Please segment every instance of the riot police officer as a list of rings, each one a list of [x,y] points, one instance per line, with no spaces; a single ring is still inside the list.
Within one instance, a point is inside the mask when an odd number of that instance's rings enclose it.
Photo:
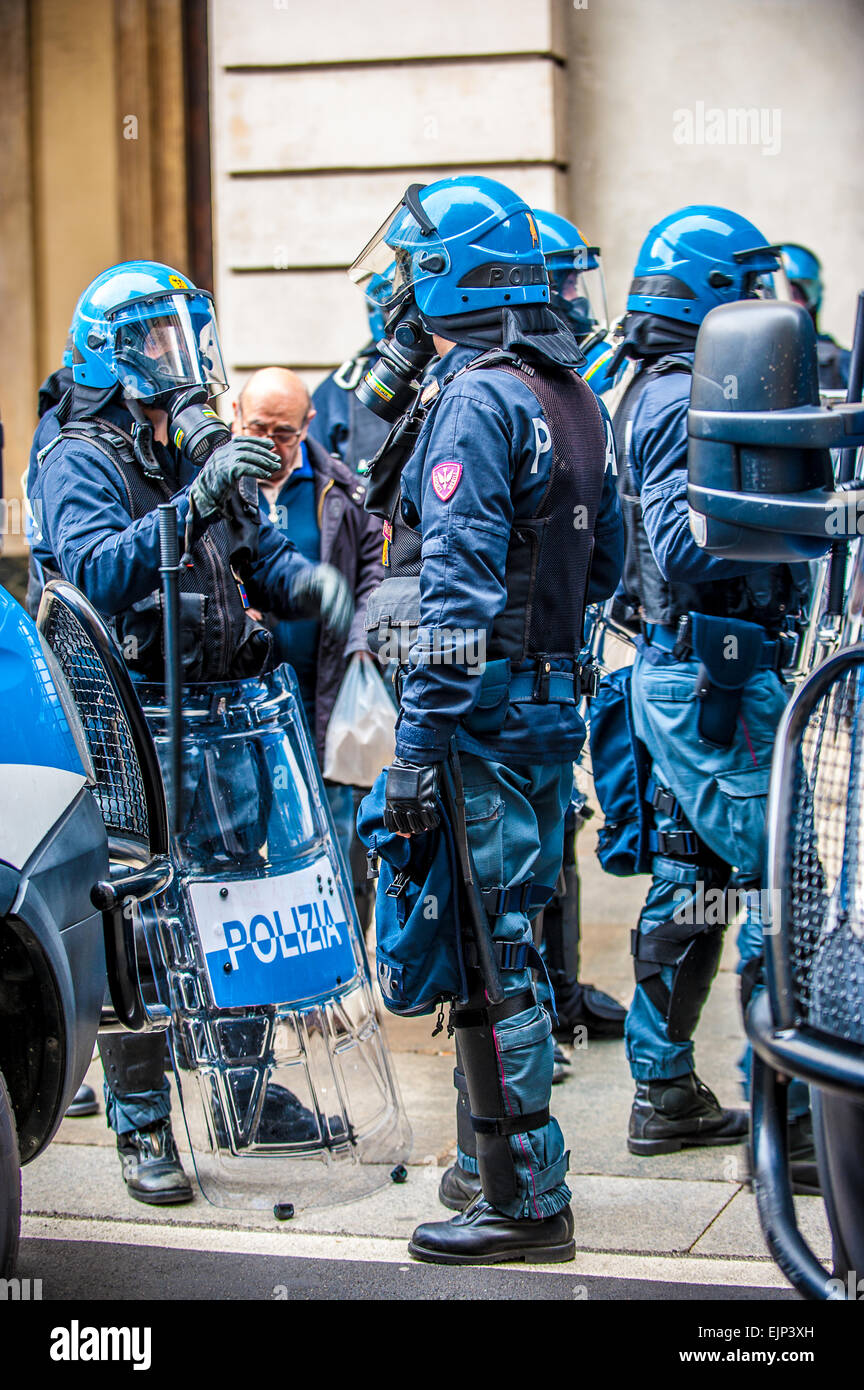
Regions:
[[[587,1038],[622,1038],[626,1011],[616,1000],[592,984],[579,979],[580,941],[580,882],[576,856],[577,832],[591,815],[584,796],[574,788],[564,821],[563,865],[554,894],[543,909],[540,933],[548,977],[554,995],[556,1016],[553,1085],[566,1079],[568,1060],[559,1043],[572,1043],[576,1029],[584,1029]],[[535,208],[532,212],[540,238],[549,279],[549,305],[567,324],[587,358],[576,368],[583,379],[590,381],[595,360],[595,345],[604,340],[606,329],[606,294],[599,246],[589,245],[576,225],[560,214]],[[481,1189],[464,1075],[458,1065],[453,1075],[457,1091],[457,1161],[445,1170],[439,1186],[439,1199],[451,1210],[462,1210]],[[542,1002],[548,1001],[541,980],[539,990]],[[591,386],[599,395],[597,375]],[[608,422],[607,412],[601,402],[602,417]]]
[[[811,316],[817,336],[817,356],[820,388],[824,390],[846,390],[848,386],[851,355],[849,351],[841,347],[831,335],[820,331],[818,322],[823,296],[822,268],[820,260],[811,250],[797,243],[786,243],[781,246],[782,263],[794,300],[804,306]]]
[[[786,701],[779,673],[788,656],[786,625],[806,597],[805,579],[785,565],[769,566],[712,557],[699,548],[690,529],[687,504],[687,416],[694,346],[699,324],[713,306],[770,292],[770,275],[779,265],[776,251],[749,221],[727,209],[699,205],[673,212],[651,229],[639,254],[629,295],[620,357],[632,357],[637,367],[614,416],[626,537],[623,597],[642,630],[632,674],[633,726],[652,759],[647,794],[654,808],[652,883],[632,942],[636,987],[626,1026],[626,1050],[636,1087],[627,1146],[637,1154],[667,1153],[688,1145],[731,1144],[747,1137],[747,1112],[724,1109],[695,1073],[692,1036],[720,958],[730,881],[748,905],[739,937],[740,967],[752,983],[761,951],[760,880],[766,800],[775,730]]]
[[[386,774],[384,822],[391,832],[414,834],[438,825],[438,783],[453,740],[460,753],[468,835],[504,981],[504,1003],[489,1004],[476,970],[468,963],[468,997],[452,1011],[477,1149],[482,1192],[453,1220],[419,1226],[409,1248],[417,1258],[445,1263],[570,1259],[574,1252],[563,1136],[548,1110],[553,1060],[551,1021],[536,997],[529,968],[530,914],[549,897],[561,866],[563,825],[572,785],[572,762],[585,737],[580,715],[582,620],[591,559],[591,594],[609,594],[617,581],[621,555],[620,515],[607,458],[611,444],[597,400],[573,371],[582,359],[575,338],[549,307],[549,286],[537,225],[528,206],[504,185],[483,177],[462,176],[411,188],[351,269],[357,283],[388,274],[387,327],[399,346],[431,333],[424,367],[435,350],[440,359],[425,377],[422,395],[426,416],[401,476],[385,531],[391,577],[419,575],[419,627],[403,675],[395,761]],[[371,389],[392,396],[392,377],[370,368]],[[484,651],[482,667],[472,667],[467,657],[471,636]]]
[[[272,635],[248,614],[250,603],[286,616],[315,614],[344,635],[353,609],[344,579],[330,567],[309,563],[261,514],[254,488],[243,495],[240,489],[277,471],[280,460],[269,441],[236,436],[209,454],[196,443],[216,417],[205,401],[227,389],[211,297],[165,264],[139,261],[113,266],[96,277],[78,301],[71,328],[73,385],[42,425],[43,443],[31,474],[29,493],[37,523],[32,552],[44,579],[59,574],[76,584],[112,624],[135,679],[161,683],[164,677],[159,586],[159,503],[176,503],[183,565],[180,582],[181,654],[185,678],[199,683],[261,674],[272,667]],[[163,1037],[146,1035],[111,1038],[99,1042],[106,1075],[106,1107],[130,1195],[146,1203],[165,1204],[189,1200],[192,1191],[180,1164],[172,1134]]]

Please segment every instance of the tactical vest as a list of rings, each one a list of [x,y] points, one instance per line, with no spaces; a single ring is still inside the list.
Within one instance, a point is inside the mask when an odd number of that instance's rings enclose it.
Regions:
[[[640,491],[632,467],[631,443],[632,423],[639,399],[652,380],[674,371],[692,374],[692,361],[685,356],[667,355],[640,370],[627,387],[613,418],[619,474],[618,486],[625,532],[625,555],[621,589],[630,618],[641,623],[675,626],[681,616],[691,611],[754,622],[776,634],[788,614],[799,612],[807,592],[806,579],[785,564],[759,568],[746,576],[700,583],[666,579],[655,560],[643,522]]]
[[[553,455],[547,485],[532,516],[514,518],[505,566],[506,605],[502,613],[496,617],[487,644],[488,660],[507,658],[514,662],[550,657],[574,659],[583,647],[583,624],[595,524],[602,492],[605,466],[605,425],[594,393],[575,372],[541,370],[499,352],[474,359],[464,371],[494,367],[519,379],[535,395],[550,431]],[[421,573],[419,517],[406,516],[403,506],[390,518],[385,566],[393,579]]]
[[[245,607],[238,578],[232,568],[232,552],[237,546],[227,520],[218,520],[210,524],[191,547],[191,564],[183,564],[179,575],[181,654],[184,680],[191,683],[221,681],[259,675],[272,668],[272,636],[266,628],[251,619]],[[135,455],[132,437],[118,425],[103,417],[96,416],[62,424],[58,439],[77,439],[97,449],[115,468],[124,493],[131,522],[145,517],[174,495],[163,476],[145,472]],[[129,668],[150,681],[164,682],[162,593],[158,588],[111,621]]]

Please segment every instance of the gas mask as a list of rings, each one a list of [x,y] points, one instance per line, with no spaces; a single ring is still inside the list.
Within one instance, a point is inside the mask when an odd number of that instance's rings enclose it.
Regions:
[[[362,405],[387,422],[394,423],[407,411],[415,399],[420,380],[435,355],[434,343],[413,300],[409,299],[397,307],[386,322],[386,335],[376,346],[378,355],[372,362],[355,390],[355,396]]]

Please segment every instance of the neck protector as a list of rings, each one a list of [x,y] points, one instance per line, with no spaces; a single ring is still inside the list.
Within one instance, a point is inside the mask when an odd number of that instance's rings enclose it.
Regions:
[[[515,351],[526,360],[550,363],[558,367],[573,368],[580,366],[585,360],[577,341],[567,324],[545,305],[525,305],[514,308],[497,308],[483,312],[437,319],[422,317],[429,331],[461,345],[483,348],[498,347]]]
[[[678,353],[691,353],[694,349],[699,325],[684,323],[657,315],[634,311],[628,314],[624,321],[625,334],[607,368],[608,375],[614,375],[625,358],[644,359]]]

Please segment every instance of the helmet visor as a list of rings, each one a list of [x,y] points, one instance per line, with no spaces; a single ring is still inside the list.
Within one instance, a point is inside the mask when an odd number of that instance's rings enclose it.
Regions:
[[[581,337],[599,329],[605,331],[608,325],[608,316],[604,275],[599,256],[595,248],[581,247],[572,255],[568,253],[554,254],[546,257],[553,305],[566,316],[575,335]]]
[[[752,271],[746,273],[742,287],[742,299],[774,299],[778,298],[773,275],[765,272]]]
[[[435,229],[429,224],[424,228],[405,200],[416,191],[416,184],[390,214],[347,271],[349,277],[366,295],[367,301],[386,311],[405,299],[414,284],[418,253],[425,252],[439,259],[435,274],[449,269],[450,257]],[[420,275],[425,278],[421,264]],[[416,195],[412,200],[417,205]]]
[[[145,401],[184,387],[200,385],[213,397],[228,388],[211,295],[197,290],[193,295],[176,294],[136,299],[118,307],[108,316],[113,330],[113,351],[116,374],[124,390],[129,396]]]

